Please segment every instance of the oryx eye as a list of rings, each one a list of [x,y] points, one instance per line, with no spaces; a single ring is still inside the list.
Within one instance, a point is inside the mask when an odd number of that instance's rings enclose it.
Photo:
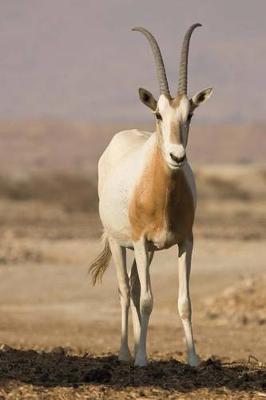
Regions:
[[[156,112],[155,115],[157,120],[162,120],[162,117],[160,113],[158,112]]]

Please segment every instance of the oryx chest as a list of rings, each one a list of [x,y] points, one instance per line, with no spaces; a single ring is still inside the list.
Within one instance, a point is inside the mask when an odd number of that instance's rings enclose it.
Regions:
[[[152,159],[148,169],[146,169],[137,183],[130,200],[129,209],[129,218],[131,226],[133,240],[136,241],[143,237],[156,248],[160,249],[169,247],[178,242],[191,235],[194,218],[194,203],[193,194],[185,173],[181,170],[173,175],[165,169],[163,163],[160,166],[160,160],[157,154],[156,165],[153,165]]]

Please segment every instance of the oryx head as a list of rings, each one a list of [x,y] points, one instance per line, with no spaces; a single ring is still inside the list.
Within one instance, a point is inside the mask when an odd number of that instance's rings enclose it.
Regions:
[[[144,34],[150,44],[155,60],[156,68],[160,89],[160,94],[158,102],[150,92],[142,88],[139,89],[139,94],[141,101],[151,109],[155,115],[158,137],[158,141],[164,158],[171,169],[176,169],[181,167],[186,158],[186,149],[188,137],[188,133],[191,119],[194,111],[198,106],[209,98],[212,92],[211,88],[206,89],[196,94],[190,99],[187,94],[187,73],[189,46],[190,38],[193,30],[202,25],[197,23],[191,26],[188,30],[184,38],[181,55],[179,71],[179,78],[177,94],[173,97],[171,97],[167,80],[163,59],[158,45],[155,39],[151,33],[145,29],[140,27],[132,29],[138,31]]]

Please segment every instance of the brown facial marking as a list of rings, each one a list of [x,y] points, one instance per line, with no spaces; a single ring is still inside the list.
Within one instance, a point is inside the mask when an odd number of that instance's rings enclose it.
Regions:
[[[179,121],[173,121],[170,128],[170,142],[172,143],[181,144],[182,140],[181,139],[181,131]],[[170,100],[170,104],[172,108],[178,108],[182,99],[184,95],[177,95],[176,97]]]
[[[179,106],[182,99],[184,95],[177,95],[176,97],[171,99],[170,101],[170,105],[174,108],[177,108]]]
[[[170,126],[170,132],[169,139],[170,143],[175,144],[181,144],[182,142],[181,134],[181,130],[180,125],[178,121],[174,121],[176,122],[172,122]]]
[[[129,219],[131,224],[133,241],[138,241],[142,236],[151,241],[164,230],[174,233],[177,238],[190,237],[192,234],[192,227],[194,219],[194,207],[192,194],[186,180],[184,173],[180,170],[174,173],[170,171],[163,158],[160,150],[157,145],[135,189],[129,205]]]

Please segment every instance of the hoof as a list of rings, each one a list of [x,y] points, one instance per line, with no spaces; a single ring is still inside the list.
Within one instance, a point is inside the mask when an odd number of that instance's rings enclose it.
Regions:
[[[195,354],[193,355],[188,357],[188,363],[190,366],[195,367],[199,366],[201,363],[201,359]]]
[[[147,363],[147,358],[142,356],[140,357],[136,356],[134,365],[139,367],[143,367],[147,366],[148,362]]]
[[[118,360],[122,362],[130,362],[132,359],[129,349],[128,348],[126,349],[120,349],[118,356]]]
[[[135,344],[133,352],[134,358],[135,359],[136,359],[138,351],[138,346],[136,345]]]

